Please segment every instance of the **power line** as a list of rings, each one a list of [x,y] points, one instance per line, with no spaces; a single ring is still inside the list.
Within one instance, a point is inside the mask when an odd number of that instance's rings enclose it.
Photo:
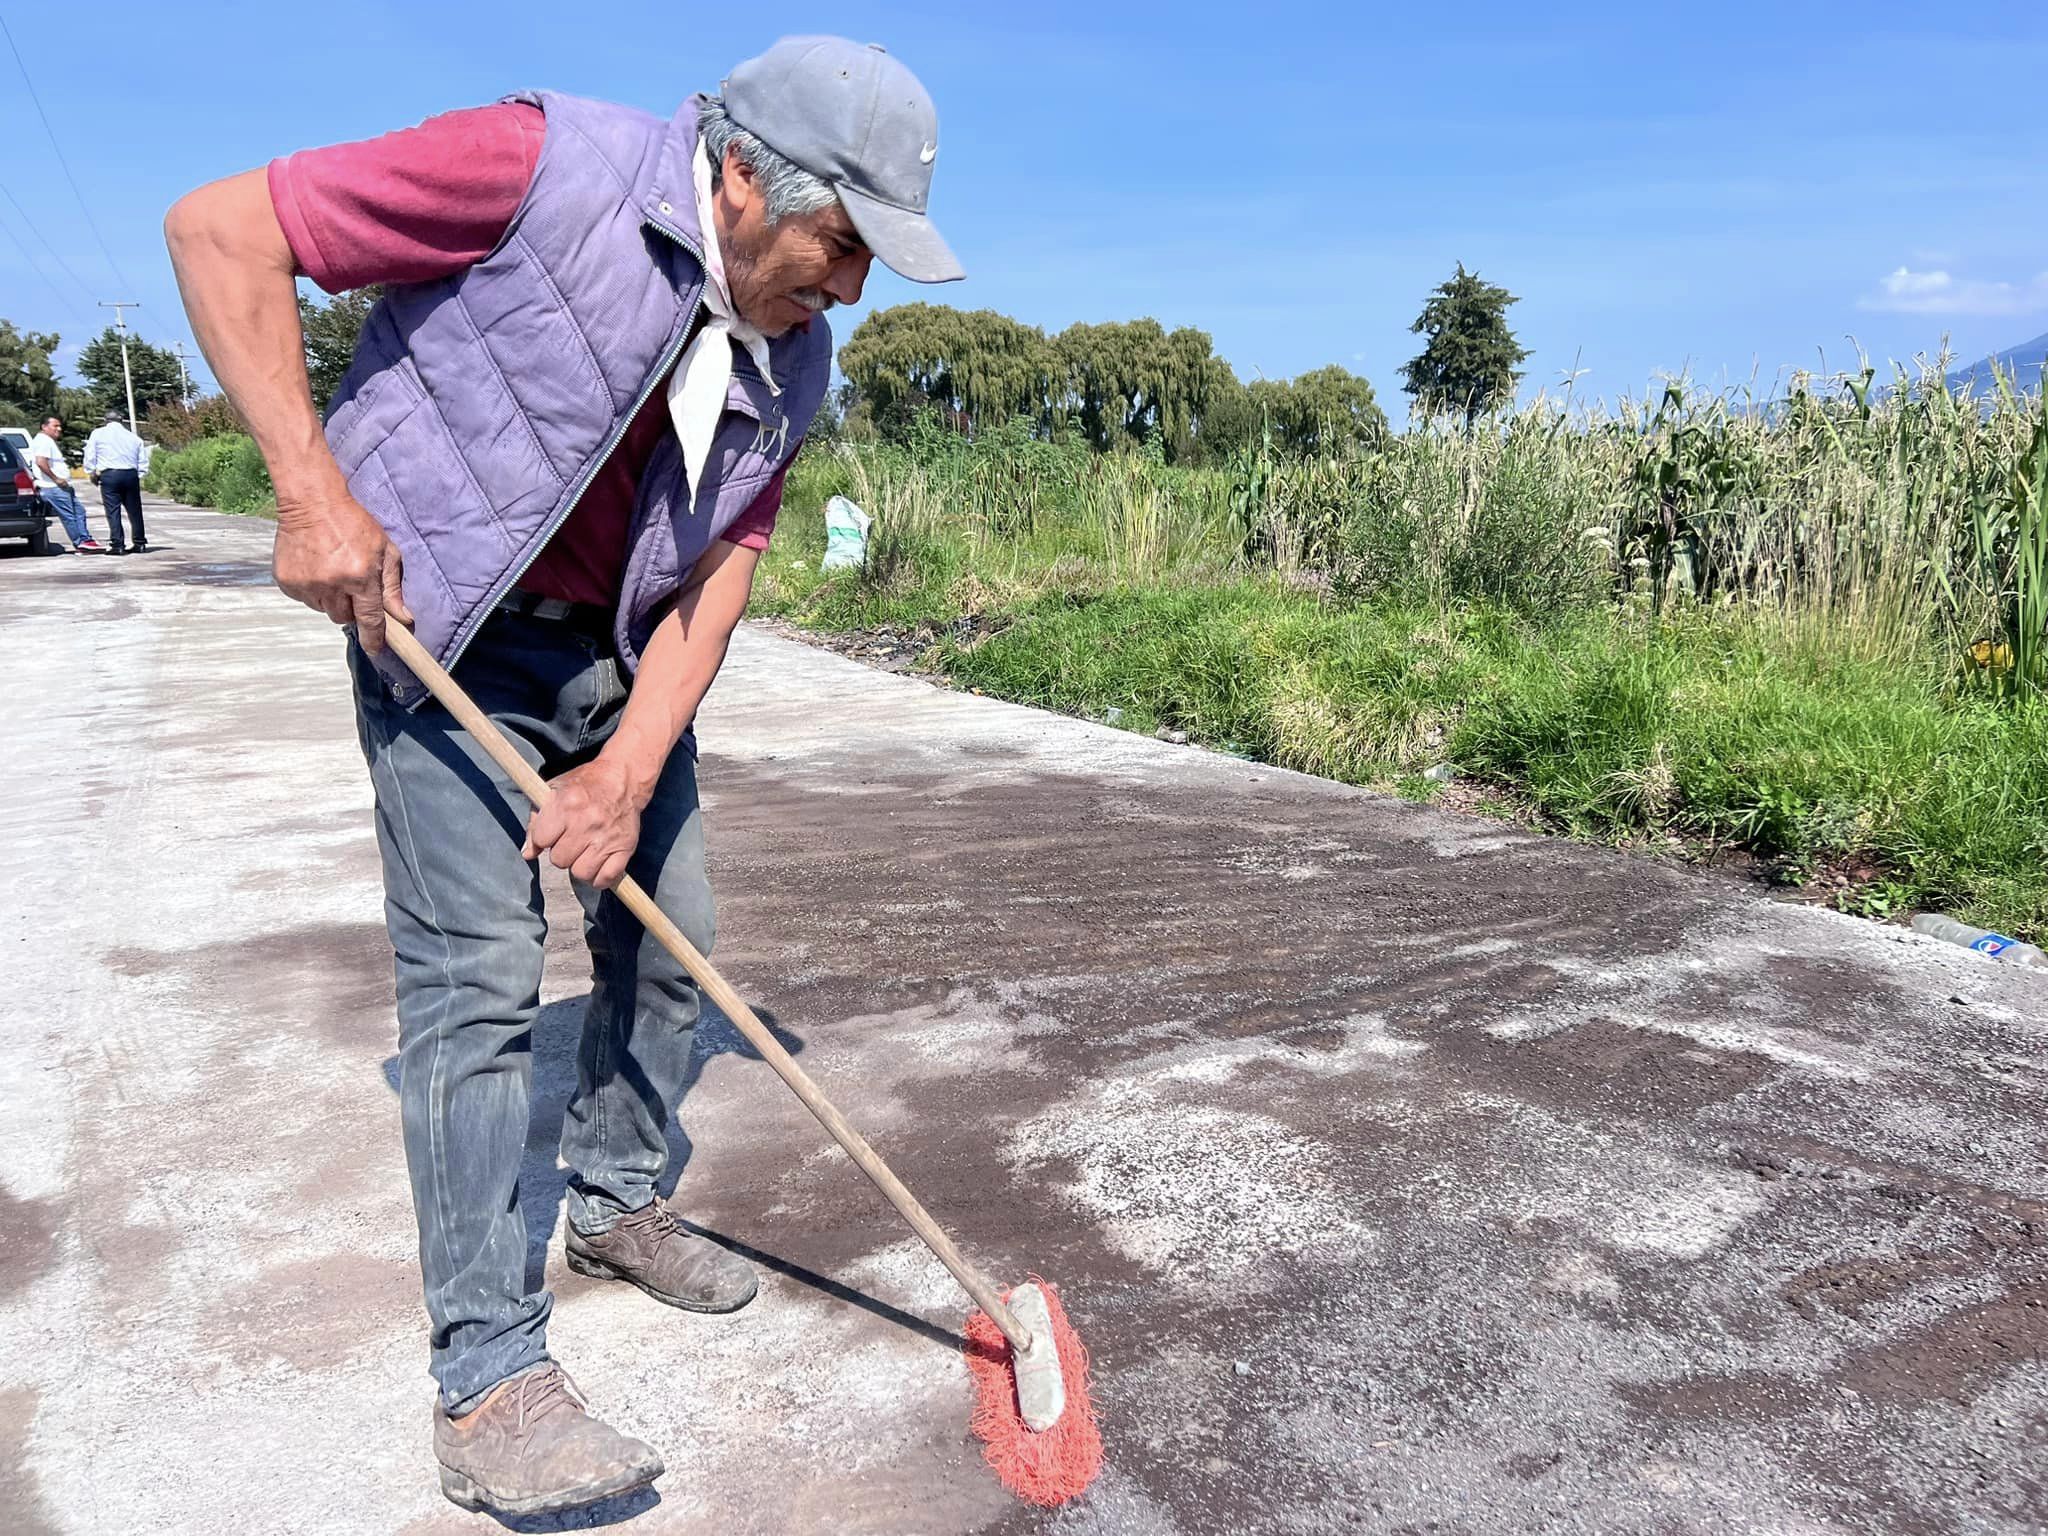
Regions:
[[[33,219],[15,198],[4,182],[0,182],[0,193],[16,211],[64,272],[77,286],[80,293],[88,303],[93,302],[93,291],[75,272],[50,240],[43,234]]]
[[[35,106],[60,165],[79,203],[82,213],[114,275],[124,290],[131,287],[118,265],[91,215],[90,209],[55,136],[53,128],[40,100],[24,61],[3,16],[0,16],[0,35],[4,35],[14,56],[32,102]]]
[[[51,291],[52,295],[90,330],[90,325],[83,315],[41,267],[10,223],[0,220],[0,226],[5,228],[10,238],[27,260],[31,269]]]
[[[59,303],[89,331],[91,327],[90,319],[50,276],[36,256],[22,240],[11,222],[6,225],[10,238],[23,255],[29,266],[50,290]],[[49,247],[48,238],[42,235],[34,220],[15,201],[4,185],[0,183],[0,194],[5,194],[9,202],[14,204],[21,220],[45,247]],[[87,302],[92,303],[88,290]]]

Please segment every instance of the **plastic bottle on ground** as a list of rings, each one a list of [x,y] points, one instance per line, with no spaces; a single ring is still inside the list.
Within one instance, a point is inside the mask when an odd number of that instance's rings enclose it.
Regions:
[[[1918,932],[1972,949],[2007,963],[2048,969],[2048,954],[2035,945],[2021,942],[2002,934],[1965,924],[1941,914],[1925,913],[1914,916],[1911,926]]]

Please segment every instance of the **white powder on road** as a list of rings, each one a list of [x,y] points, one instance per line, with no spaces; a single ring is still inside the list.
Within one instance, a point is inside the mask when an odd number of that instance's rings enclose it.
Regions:
[[[1218,1277],[1236,1273],[1271,1257],[1307,1252],[1338,1243],[1354,1250],[1371,1235],[1341,1200],[1328,1173],[1330,1151],[1266,1115],[1211,1106],[1163,1104],[1139,1082],[1102,1084],[1087,1102],[1062,1104],[1017,1128],[1008,1151],[1013,1167],[1052,1158],[1069,1160],[1080,1170],[1064,1191],[1093,1213],[1111,1244],[1130,1260],[1160,1272]]]

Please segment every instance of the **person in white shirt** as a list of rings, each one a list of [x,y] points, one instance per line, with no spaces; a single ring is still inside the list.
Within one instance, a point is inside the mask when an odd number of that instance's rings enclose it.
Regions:
[[[62,420],[54,415],[43,421],[41,432],[32,439],[29,453],[31,473],[38,495],[57,515],[75,552],[102,553],[106,548],[90,535],[85,515],[70,485],[70,472],[59,442],[62,430]]]
[[[140,488],[141,476],[147,466],[148,446],[122,423],[120,411],[108,410],[105,423],[88,437],[83,458],[84,466],[100,488],[114,554],[125,554],[122,512],[125,507],[134,530],[134,553],[148,552]]]

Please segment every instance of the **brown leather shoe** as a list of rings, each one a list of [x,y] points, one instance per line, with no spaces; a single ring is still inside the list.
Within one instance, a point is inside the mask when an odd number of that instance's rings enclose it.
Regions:
[[[566,1260],[573,1271],[587,1276],[625,1280],[661,1302],[687,1310],[710,1313],[735,1311],[752,1299],[759,1287],[751,1266],[725,1249],[687,1231],[658,1198],[641,1210],[621,1218],[606,1232],[591,1237],[569,1227],[565,1239]]]
[[[434,1442],[444,1494],[466,1510],[488,1509],[507,1515],[539,1514],[565,1510],[642,1487],[663,1474],[664,1465],[652,1447],[616,1431],[589,1414],[585,1402],[561,1367],[551,1362],[500,1382],[471,1413],[452,1419],[438,1401],[435,1408]]]

